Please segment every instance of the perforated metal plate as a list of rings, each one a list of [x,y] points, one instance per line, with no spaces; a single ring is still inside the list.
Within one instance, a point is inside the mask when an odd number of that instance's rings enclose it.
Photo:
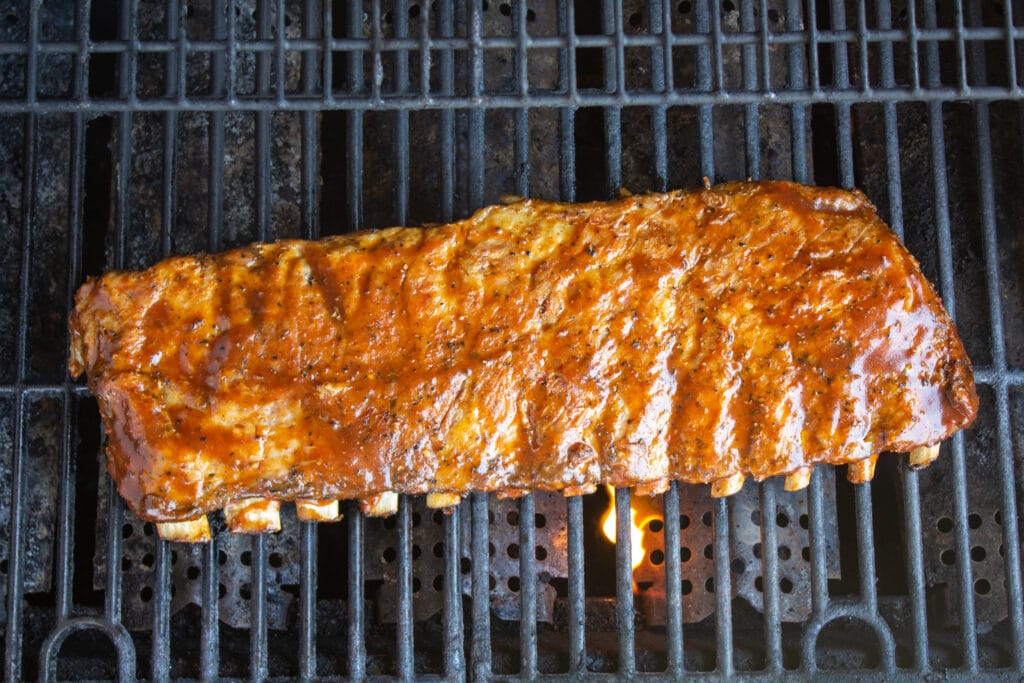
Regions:
[[[683,616],[686,623],[699,622],[715,611],[713,544],[713,500],[708,486],[679,486],[680,510]],[[775,477],[764,485],[777,488],[775,518],[766,522],[776,525],[778,546],[775,550],[779,558],[780,615],[783,621],[799,622],[807,618],[811,610],[809,584],[810,558],[806,491],[788,493],[782,492],[781,479]],[[748,478],[742,490],[730,499],[732,595],[743,598],[759,611],[763,606],[761,527],[762,520],[756,483]],[[665,624],[665,583],[663,534],[647,533],[644,537],[644,559],[634,572],[634,578],[640,590],[639,599],[648,625]],[[824,468],[822,478],[826,516],[825,531],[829,578],[839,577],[834,473],[831,468]],[[663,520],[661,499],[634,496],[633,501],[645,531],[661,532]]]
[[[156,537],[154,525],[139,520],[126,510],[123,523],[122,585],[123,624],[131,630],[149,630],[152,625],[154,565]],[[219,515],[210,515],[211,525],[218,551],[219,573],[219,618],[225,623],[237,628],[249,628],[252,572],[252,536],[232,534],[226,531]],[[267,564],[264,568],[267,588],[266,610],[268,628],[286,629],[288,612],[298,588],[299,543],[299,525],[293,505],[283,505],[281,513],[282,533],[265,535]],[[189,604],[202,605],[201,573],[203,544],[174,543],[171,552],[171,612],[176,613]],[[102,590],[106,576],[106,527],[109,478],[104,469],[99,484],[99,505],[93,580],[93,589]]]
[[[508,620],[519,619],[519,593],[521,577],[519,571],[519,505],[517,500],[503,500],[491,495],[489,502],[489,563],[491,608],[497,617]],[[443,512],[426,508],[424,496],[410,498],[412,531],[413,609],[416,620],[427,619],[439,613],[443,606]],[[552,622],[556,592],[549,579],[567,577],[566,532],[566,511],[564,499],[559,493],[535,493],[535,547],[533,551],[537,561],[537,619]],[[366,579],[382,581],[376,603],[379,620],[393,624],[397,619],[396,531],[394,518],[366,520]],[[460,522],[462,585],[463,595],[470,595],[469,505],[461,505],[456,512]]]

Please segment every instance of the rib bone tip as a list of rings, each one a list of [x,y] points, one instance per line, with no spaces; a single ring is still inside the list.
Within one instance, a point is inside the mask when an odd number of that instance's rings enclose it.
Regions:
[[[167,541],[186,542],[192,543],[207,542],[211,540],[211,533],[207,517],[204,515],[194,519],[178,522],[164,522],[155,524],[160,538]]]
[[[456,494],[448,493],[429,493],[426,497],[426,506],[431,509],[448,509],[458,505],[461,500],[461,496]]]
[[[300,499],[295,502],[298,520],[314,522],[328,522],[337,521],[341,519],[339,504],[338,500],[325,501],[313,500],[304,500]]]
[[[360,501],[360,508],[364,515],[375,517],[387,517],[396,514],[398,509],[398,496],[397,492],[391,491],[386,491],[381,493]]]
[[[597,483],[586,483],[584,484],[576,484],[568,485],[563,488],[563,495],[566,497],[572,497],[591,494],[597,490]]]
[[[940,450],[940,444],[934,444],[929,446],[920,446],[913,449],[910,454],[909,461],[910,468],[917,469],[926,467],[932,463],[938,457]]]
[[[789,474],[785,478],[783,487],[786,492],[793,492],[801,490],[805,488],[809,485],[812,471],[811,467],[802,467]]]
[[[730,496],[738,492],[742,488],[746,475],[742,473],[737,473],[727,477],[717,480],[712,483],[711,493],[712,497],[719,498]]]
[[[861,484],[869,482],[873,479],[878,456],[879,455],[875,454],[867,458],[853,462],[848,464],[847,477],[848,481],[855,484]]]
[[[246,498],[227,505],[224,509],[225,521],[230,532],[250,534],[275,533],[281,531],[280,506],[280,501],[261,498]]]
[[[653,496],[660,495],[666,492],[669,487],[669,483],[668,479],[660,479],[652,481],[640,483],[635,486],[635,494],[643,496]],[[742,487],[742,479],[740,484]]]

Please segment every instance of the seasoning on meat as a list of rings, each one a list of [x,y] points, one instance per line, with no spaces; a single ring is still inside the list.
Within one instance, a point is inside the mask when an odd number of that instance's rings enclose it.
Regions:
[[[174,538],[208,538],[205,513],[224,508],[232,530],[256,532],[279,528],[279,502],[296,500],[307,519],[338,519],[336,499],[357,498],[370,514],[393,514],[399,493],[426,494],[432,507],[448,507],[473,490],[514,497],[531,490],[559,490],[574,496],[606,483],[658,494],[670,480],[712,484],[713,495],[732,495],[746,479],[785,475],[787,491],[806,486],[815,463],[851,463],[851,480],[870,481],[879,451],[913,451],[912,464],[927,465],[942,440],[972,423],[978,409],[971,366],[949,317],[916,263],[861,193],[775,182],[742,182],[579,205],[530,200],[489,207],[457,223],[255,245],[220,254],[170,258],[142,272],[110,272],[81,286],[70,318],[72,375],[87,373],[108,433],[108,468],[132,511]]]

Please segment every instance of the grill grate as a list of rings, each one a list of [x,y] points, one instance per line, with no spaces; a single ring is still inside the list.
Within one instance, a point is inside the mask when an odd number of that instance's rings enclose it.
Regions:
[[[0,227],[10,247],[0,254],[0,506],[5,678],[297,677],[435,676],[447,679],[601,675],[656,678],[814,676],[821,668],[912,677],[939,670],[997,678],[1024,674],[1019,514],[1024,415],[1024,283],[1019,218],[1024,212],[1023,8],[1019,1],[699,0],[485,1],[122,0],[118,3],[11,0],[0,15]],[[711,501],[702,487],[673,487],[656,503],[663,527],[646,538],[647,563],[631,575],[629,543],[609,546],[592,533],[601,496],[567,499],[538,495],[511,502],[474,494],[453,514],[424,525],[424,500],[402,498],[393,525],[365,519],[348,503],[342,524],[317,526],[289,519],[281,537],[218,537],[206,547],[186,548],[157,540],[125,509],[96,460],[102,446],[95,401],[65,374],[66,314],[83,276],[118,267],[142,267],[167,254],[220,249],[249,241],[457,218],[507,192],[581,200],[611,196],[621,187],[658,190],[747,175],[862,187],[919,259],[957,321],[976,367],[982,408],[977,427],[948,441],[939,462],[921,473],[883,457],[874,483],[854,487],[822,467],[800,497],[751,482],[736,499]],[[619,539],[629,535],[630,491],[615,494]]]

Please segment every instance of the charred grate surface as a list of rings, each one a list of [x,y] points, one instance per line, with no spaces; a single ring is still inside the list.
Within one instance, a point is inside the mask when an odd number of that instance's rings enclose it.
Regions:
[[[1024,7],[1017,1],[789,0],[415,1],[123,0],[117,3],[11,0],[0,11],[0,304],[0,590],[6,678],[394,677],[514,678],[552,675],[665,678],[814,676],[826,669],[881,676],[945,673],[1011,679],[1024,674],[1019,514],[1024,446],[1024,248],[1018,220],[1024,213]],[[952,311],[977,370],[982,405],[977,426],[944,444],[941,460],[923,472],[909,471],[898,456],[882,457],[874,483],[850,486],[842,469],[819,468],[808,491],[787,495],[776,482],[748,485],[730,501],[711,501],[705,487],[676,486],[650,501],[617,491],[616,508],[645,510],[643,561],[632,573],[626,544],[612,546],[597,528],[610,500],[604,492],[578,500],[543,494],[510,501],[475,495],[449,517],[426,509],[423,498],[403,498],[394,520],[365,520],[349,505],[340,524],[302,525],[285,505],[283,534],[262,538],[228,536],[215,516],[216,542],[199,548],[161,542],[123,507],[104,472],[96,401],[65,376],[66,317],[74,290],[85,276],[116,267],[145,267],[167,254],[226,248],[246,242],[458,218],[506,193],[579,200],[698,184],[701,178],[771,177],[863,188],[914,253]]]

